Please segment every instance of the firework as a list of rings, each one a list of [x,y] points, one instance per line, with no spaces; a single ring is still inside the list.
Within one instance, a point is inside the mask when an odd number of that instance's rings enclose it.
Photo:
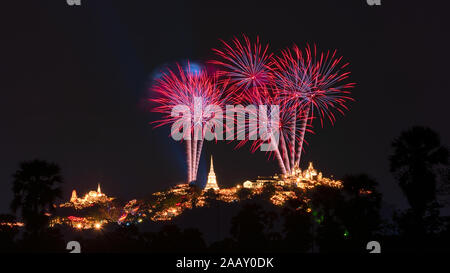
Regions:
[[[230,94],[224,92],[224,90],[230,93],[232,89],[226,87],[226,85],[218,85],[216,75],[210,75],[203,69],[193,69],[189,63],[184,67],[177,65],[177,70],[172,70],[168,69],[155,83],[152,88],[155,97],[149,100],[158,105],[152,109],[155,112],[163,113],[163,117],[159,120],[154,122],[157,127],[163,125],[172,124],[181,122],[183,131],[183,140],[186,144],[188,172],[188,182],[195,181],[197,177],[197,172],[203,144],[205,129],[205,125],[212,119],[211,108],[208,106],[216,106],[223,107]],[[184,106],[188,115],[176,116],[172,114],[174,107]]]
[[[243,35],[242,42],[236,37],[229,43],[222,41],[223,47],[220,49],[212,49],[219,58],[209,62],[219,66],[218,74],[221,79],[229,80],[231,84],[240,95],[234,99],[234,103],[243,105],[247,108],[241,108],[236,111],[243,111],[242,116],[249,115],[249,121],[246,120],[244,126],[238,128],[236,135],[244,135],[244,139],[237,138],[239,141],[236,147],[241,147],[250,140],[254,140],[251,149],[253,153],[266,142],[258,138],[258,132],[261,126],[258,122],[254,122],[259,118],[259,105],[276,105],[277,102],[269,91],[268,86],[272,84],[273,77],[270,65],[270,61],[272,54],[268,52],[268,45],[261,45],[258,36],[256,42],[252,43],[248,37]],[[278,160],[282,172],[286,173],[286,169],[282,153],[278,144],[275,146],[273,152]],[[272,132],[268,132],[270,144],[277,143]],[[269,124],[272,119],[270,108],[268,108],[268,118]],[[284,119],[286,116],[283,111],[282,116]],[[267,128],[272,128],[270,123]],[[246,106],[254,106],[250,109]]]
[[[247,107],[240,109],[250,116],[244,127],[239,128],[242,131],[237,133],[245,134],[247,137],[239,142],[236,147],[240,148],[250,140],[253,140],[251,146],[251,152],[255,152],[256,150],[260,149],[261,145],[269,143],[273,145],[269,153],[269,157],[275,157],[279,164],[282,174],[292,173],[293,169],[293,162],[290,155],[293,154],[294,143],[301,140],[301,128],[298,123],[302,120],[302,112],[298,111],[298,119],[294,118],[295,111],[281,99],[277,92],[272,92],[265,88],[261,88],[256,92],[241,96],[241,103]],[[267,106],[267,125],[262,125],[267,127],[269,137],[263,138],[256,136],[261,127],[261,116],[259,106]],[[250,117],[257,117],[258,122],[256,126],[258,130],[253,129]],[[270,107],[274,105],[278,106],[278,112],[274,113]],[[313,132],[309,128],[305,128],[306,131]],[[277,130],[273,130],[276,126]],[[250,108],[247,106],[254,106]],[[276,124],[271,123],[276,122]]]
[[[177,69],[165,71],[152,88],[157,97],[150,100],[157,104],[153,111],[163,113],[163,118],[155,122],[157,126],[182,123],[182,130],[187,151],[188,181],[196,181],[199,161],[202,151],[205,128],[213,115],[208,112],[207,105],[215,105],[224,110],[225,102],[233,102],[238,119],[243,119],[244,126],[240,127],[237,118],[225,115],[227,136],[233,135],[238,141],[237,148],[252,140],[251,150],[253,152],[264,145],[271,145],[270,154],[277,158],[282,174],[293,173],[299,166],[306,133],[311,131],[313,119],[319,118],[322,127],[325,119],[333,124],[336,120],[335,111],[344,114],[347,102],[352,100],[349,90],[354,87],[354,83],[347,83],[350,73],[345,70],[348,64],[342,62],[342,57],[336,57],[336,51],[318,52],[315,45],[312,49],[309,45],[302,51],[295,45],[290,49],[282,50],[279,56],[274,56],[268,52],[268,45],[262,45],[258,37],[254,43],[243,34],[241,41],[236,37],[229,43],[222,41],[222,48],[213,50],[218,58],[208,62],[217,65],[218,70],[212,76],[203,69],[193,69],[189,64],[185,68],[177,64]],[[173,115],[173,108],[179,105],[186,106],[187,117]],[[233,129],[238,122],[236,135]],[[261,118],[262,113],[266,117],[263,122]],[[278,106],[272,109],[272,105]],[[264,106],[262,112],[260,106]]]
[[[333,111],[337,111],[344,115],[344,110],[347,110],[346,102],[353,100],[350,96],[350,89],[354,87],[355,83],[345,83],[349,77],[350,72],[343,71],[349,63],[342,64],[342,57],[336,57],[336,51],[331,53],[330,51],[318,53],[315,45],[313,49],[308,45],[303,52],[295,44],[291,50],[288,49],[281,51],[281,55],[272,59],[272,64],[274,68],[274,81],[280,101],[293,111],[293,119],[300,119],[300,137],[295,155],[295,141],[291,141],[291,169],[299,166],[307,124],[311,125],[316,114],[323,127],[323,121],[326,117],[333,124],[336,118]],[[291,130],[296,131],[297,122],[293,122]]]
[[[243,34],[243,42],[236,38],[235,37],[230,44],[222,40],[223,48],[213,50],[219,58],[210,62],[219,66],[218,76],[224,79],[229,79],[236,90],[239,90],[243,92],[265,86],[270,83],[272,76],[272,71],[269,65],[269,61],[272,56],[268,51],[268,45],[262,46],[257,36],[256,43],[252,43],[248,37]]]

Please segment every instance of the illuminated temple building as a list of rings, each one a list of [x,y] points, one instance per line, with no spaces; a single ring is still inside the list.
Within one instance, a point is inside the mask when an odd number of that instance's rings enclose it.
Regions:
[[[59,205],[59,208],[64,209],[69,209],[70,215],[68,216],[62,216],[54,215],[50,221],[50,227],[58,225],[67,225],[79,230],[86,229],[101,229],[104,225],[112,220],[112,217],[108,213],[113,212],[115,208],[110,206],[114,198],[108,196],[101,191],[100,184],[98,184],[97,190],[92,190],[90,191],[82,197],[78,197],[76,190],[72,190],[70,201]],[[108,207],[107,213],[101,213],[96,216],[89,216],[83,213],[83,209],[95,206],[93,205],[99,205]],[[77,212],[73,211],[74,208]]]
[[[318,186],[323,186],[341,189],[343,186],[341,181],[325,177],[310,163],[307,169],[294,168],[291,173],[258,178],[254,180],[247,180],[242,184],[229,188],[219,188],[213,164],[212,156],[206,185],[203,190],[198,190],[190,184],[184,183],[173,186],[166,190],[153,193],[147,200],[139,200],[133,199],[123,206],[114,204],[113,198],[106,196],[101,190],[99,184],[96,191],[90,191],[82,197],[78,197],[74,189],[69,202],[60,205],[61,208],[75,208],[76,212],[70,211],[70,216],[53,218],[51,225],[65,224],[77,229],[101,229],[107,223],[116,222],[121,225],[129,225],[133,223],[140,223],[147,219],[154,221],[169,221],[188,210],[211,205],[211,200],[217,200],[228,203],[237,202],[262,194],[266,185],[275,186],[272,191],[268,191],[270,202],[277,206],[283,206],[288,200],[295,199],[302,200],[304,204],[310,201],[299,194],[298,190],[306,191]],[[99,214],[95,216],[90,216],[83,213],[83,209],[95,206],[94,205],[108,206],[108,210],[99,210]],[[210,189],[214,190],[214,194],[208,193]],[[361,194],[370,194],[370,191],[366,191]],[[244,187],[248,191],[241,191]]]
[[[323,177],[322,173],[317,171],[313,166],[312,162],[310,162],[308,168],[302,171],[301,169],[297,167],[289,174],[278,176],[280,175],[276,175],[269,177],[259,177],[253,181],[246,181],[242,184],[244,188],[254,189],[261,188],[269,183],[281,186],[285,186],[294,185],[302,189],[309,189],[319,185],[341,188],[343,183],[341,181]]]
[[[77,194],[76,190],[73,190],[71,196],[70,201],[66,203],[60,205],[60,207],[73,207],[77,209],[80,209],[91,206],[98,203],[106,203],[112,201],[114,198],[109,197],[105,194],[101,192],[100,184],[98,184],[98,187],[96,191],[92,190],[90,191],[81,198],[77,196]]]
[[[216,176],[214,172],[213,159],[211,155],[210,171],[208,175],[208,178],[207,183],[204,189],[206,191],[210,189],[217,190],[219,190],[218,184],[217,183]]]

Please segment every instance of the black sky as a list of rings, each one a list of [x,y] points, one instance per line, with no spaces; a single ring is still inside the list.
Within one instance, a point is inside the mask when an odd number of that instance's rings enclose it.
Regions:
[[[450,44],[449,35],[448,5],[429,1],[383,1],[380,7],[368,6],[365,0],[337,1],[333,0],[259,1],[232,2],[228,1],[181,2],[177,1],[105,1],[83,0],[80,7],[69,7],[64,0],[35,1],[3,1],[0,10],[1,35],[0,48],[0,212],[8,212],[11,199],[11,176],[20,161],[39,158],[60,163],[65,178],[64,193],[68,199],[72,187],[82,192],[95,188],[97,182],[101,182],[106,193],[126,199],[138,197],[183,181],[185,173],[183,146],[168,138],[169,129],[153,129],[148,123],[156,119],[158,115],[150,113],[144,107],[153,73],[165,64],[186,60],[204,61],[211,56],[211,48],[219,46],[218,38],[227,40],[244,32],[253,38],[257,35],[275,51],[296,43],[301,46],[315,43],[322,49],[336,49],[351,64],[352,78],[357,84],[354,93],[355,100],[345,117],[339,118],[334,127],[327,123],[323,129],[316,124],[315,135],[309,135],[304,160],[313,162],[326,175],[339,176],[364,172],[377,179],[387,202],[400,205],[405,203],[387,168],[390,143],[401,131],[415,125],[428,126],[440,133],[442,141],[448,146],[450,137],[448,122]],[[260,175],[268,175],[277,171],[277,161],[268,161],[262,151],[252,155],[247,149],[233,150],[234,145],[209,143],[205,148],[199,174],[204,177],[207,167],[206,157],[214,153],[218,183],[229,186]]]

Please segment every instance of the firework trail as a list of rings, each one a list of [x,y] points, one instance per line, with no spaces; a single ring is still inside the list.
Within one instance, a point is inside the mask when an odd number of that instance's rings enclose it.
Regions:
[[[245,126],[239,128],[237,134],[245,134],[246,138],[240,141],[236,146],[238,149],[253,139],[251,146],[251,152],[258,150],[264,144],[268,141],[260,135],[258,136],[258,132],[261,126],[267,126],[269,138],[269,142],[274,147],[269,153],[269,157],[274,156],[277,160],[282,174],[291,173],[293,163],[291,157],[293,142],[300,141],[301,132],[298,123],[301,119],[293,119],[294,110],[283,102],[277,94],[279,94],[266,89],[259,91],[251,93],[241,96],[240,104],[245,105],[241,110],[250,117],[258,117],[258,122],[256,125],[257,130],[253,127],[250,118],[246,121]],[[267,119],[268,125],[261,125],[261,114],[258,106],[267,106]],[[279,110],[277,114],[272,111],[271,105],[277,105]],[[272,130],[272,126],[279,128],[276,132]],[[309,129],[305,128],[306,131],[313,132]],[[271,123],[276,120],[275,124]]]
[[[288,103],[289,101],[281,99],[286,96],[281,96],[282,92],[277,92],[277,86],[274,75],[274,67],[277,63],[273,62],[274,58],[272,54],[268,51],[268,45],[261,45],[258,37],[253,44],[247,36],[243,35],[242,43],[239,39],[235,38],[229,43],[222,41],[223,46],[222,49],[212,49],[219,58],[209,62],[219,66],[218,74],[220,78],[228,80],[240,92],[236,92],[235,104],[241,104],[246,106],[253,105],[253,113],[246,112],[249,116],[258,117],[259,112],[257,111],[259,105],[280,105],[280,120],[279,124],[280,140],[273,153],[277,159],[282,173],[290,173],[295,164],[295,142],[302,143],[302,136],[307,130],[307,126],[306,122],[301,122],[305,112],[309,112],[302,109],[295,109]],[[245,140],[241,140],[237,146],[238,148],[244,145],[249,140],[253,140],[251,151],[255,151],[265,142],[258,139],[257,131],[251,129],[251,122],[242,128],[240,133],[249,136]],[[272,114],[269,110],[269,116]],[[304,120],[308,119],[307,115]],[[256,125],[260,128],[260,124]]]
[[[240,108],[241,114],[246,115],[256,120],[259,113],[259,105],[268,105],[267,102],[273,102],[266,86],[272,83],[272,70],[269,64],[273,54],[268,52],[268,45],[261,45],[258,36],[253,44],[247,36],[242,35],[242,41],[235,37],[232,41],[228,43],[222,40],[222,49],[213,49],[218,58],[209,62],[216,65],[220,68],[217,73],[221,79],[228,80],[235,90],[236,96],[233,103],[248,106],[255,106],[251,110]],[[259,124],[255,124],[256,127],[252,127],[254,123],[250,121],[245,121],[245,125],[241,128],[238,126],[236,135],[243,135],[247,137],[239,142],[236,147],[241,147],[251,139],[254,140],[252,147],[253,152],[261,146],[264,142],[258,140],[258,134]],[[275,149],[275,154],[279,162],[282,173],[286,172],[285,166],[278,145]],[[263,100],[263,94],[267,95],[267,100]]]
[[[267,90],[262,91],[258,91],[242,96],[241,103],[247,107],[242,109],[242,115],[248,114],[249,118],[248,122],[246,122],[244,127],[237,128],[245,131],[237,133],[249,135],[248,137],[238,143],[237,147],[242,147],[248,140],[253,140],[251,147],[251,152],[254,152],[260,148],[266,142],[260,134],[258,138],[258,133],[263,125],[261,123],[260,106],[267,106],[267,126],[268,142],[273,146],[271,150],[275,156],[279,164],[281,172],[284,174],[288,171],[285,163],[283,150],[280,150],[279,141],[275,140],[275,133],[271,131],[272,126],[271,122],[274,114],[271,110],[270,105],[276,105],[277,101],[276,98],[272,97]],[[254,117],[257,122],[255,127],[252,127],[252,121],[249,117]],[[282,129],[281,123],[272,125],[278,127],[279,130]],[[285,117],[280,112],[278,116]],[[280,134],[278,135],[280,138],[284,138]]]
[[[175,123],[181,121],[189,126],[183,126],[183,133],[189,137],[184,138],[187,151],[188,181],[195,181],[203,144],[205,126],[212,118],[212,114],[205,114],[207,105],[216,105],[223,109],[226,102],[230,101],[247,106],[255,106],[249,113],[247,107],[239,109],[246,115],[252,116],[254,120],[245,121],[245,126],[238,129],[237,135],[249,136],[239,140],[237,148],[252,140],[251,150],[255,151],[264,144],[270,143],[273,147],[270,154],[277,158],[282,174],[291,173],[299,166],[306,133],[311,132],[312,123],[315,118],[319,119],[322,126],[325,118],[333,124],[336,119],[335,111],[342,113],[347,109],[346,103],[352,100],[349,90],[354,87],[355,83],[346,83],[351,72],[344,71],[348,64],[342,64],[342,57],[336,57],[336,51],[318,53],[316,47],[307,46],[303,51],[295,45],[290,49],[282,50],[280,56],[274,56],[268,52],[268,45],[261,45],[258,37],[254,43],[243,34],[242,40],[235,38],[229,43],[222,41],[222,49],[213,49],[218,59],[209,62],[218,66],[218,71],[212,76],[203,69],[192,69],[189,64],[184,68],[178,65],[176,70],[169,70],[158,79],[152,89],[157,96],[150,100],[157,104],[153,111],[162,113],[164,118],[155,122],[158,126]],[[276,127],[280,138],[275,141],[275,133],[268,131],[269,139],[262,139],[258,134],[263,127],[257,120],[261,120],[259,105],[279,105],[279,112],[273,112],[269,106],[264,114],[268,115],[266,124],[267,128]],[[172,109],[178,105],[187,105],[188,117],[172,116]],[[231,125],[226,122],[225,130],[229,130],[228,126],[233,126],[237,123],[233,115]],[[277,124],[273,125],[272,118],[277,114]]]
[[[293,118],[300,120],[300,138],[296,148],[295,141],[291,141],[290,149],[291,169],[295,167],[299,167],[305,134],[307,131],[307,126],[311,125],[316,114],[323,127],[323,121],[326,117],[333,124],[336,118],[333,112],[334,109],[344,115],[344,110],[348,110],[345,104],[349,101],[353,100],[350,96],[350,89],[354,87],[355,83],[345,83],[351,72],[344,71],[349,63],[341,64],[342,57],[336,57],[336,51],[331,53],[330,51],[318,53],[315,45],[313,49],[308,45],[303,52],[295,44],[291,50],[289,49],[282,50],[280,56],[272,58],[272,64],[274,68],[274,81],[279,98],[282,103],[293,111]],[[297,122],[293,122],[291,130],[296,131]]]
[[[177,69],[173,70],[168,69],[155,83],[152,87],[155,96],[149,100],[157,105],[151,111],[162,113],[163,117],[159,120],[154,122],[156,127],[164,125],[173,124],[177,122],[183,124],[183,140],[186,144],[187,161],[188,169],[188,183],[197,180],[197,172],[205,135],[205,125],[214,118],[210,106],[218,106],[222,108],[231,94],[232,87],[228,89],[226,85],[219,85],[217,79],[216,75],[210,75],[203,69],[193,69],[189,63],[185,68],[177,64]],[[173,116],[172,113],[174,107],[184,106],[187,112],[181,116]],[[223,91],[227,89],[227,93]]]

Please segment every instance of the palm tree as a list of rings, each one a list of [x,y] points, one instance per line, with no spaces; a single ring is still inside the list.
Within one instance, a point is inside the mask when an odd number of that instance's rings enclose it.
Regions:
[[[432,202],[436,200],[436,187],[437,189],[436,167],[446,164],[448,164],[448,157],[449,153],[447,148],[441,145],[439,135],[429,128],[416,126],[406,131],[402,132],[400,136],[393,141],[392,145],[394,152],[390,157],[390,169],[394,174],[399,182],[401,188],[405,194],[412,209],[418,217],[422,217]]]
[[[14,198],[11,204],[11,208],[15,212],[20,209],[23,220],[28,231],[35,233],[39,232],[43,228],[45,228],[48,222],[48,217],[44,214],[48,211],[53,209],[53,204],[57,198],[61,198],[61,189],[59,186],[63,181],[60,171],[60,167],[53,163],[49,163],[45,161],[36,159],[37,160],[27,161],[20,163],[20,169],[13,174],[13,188]]]

